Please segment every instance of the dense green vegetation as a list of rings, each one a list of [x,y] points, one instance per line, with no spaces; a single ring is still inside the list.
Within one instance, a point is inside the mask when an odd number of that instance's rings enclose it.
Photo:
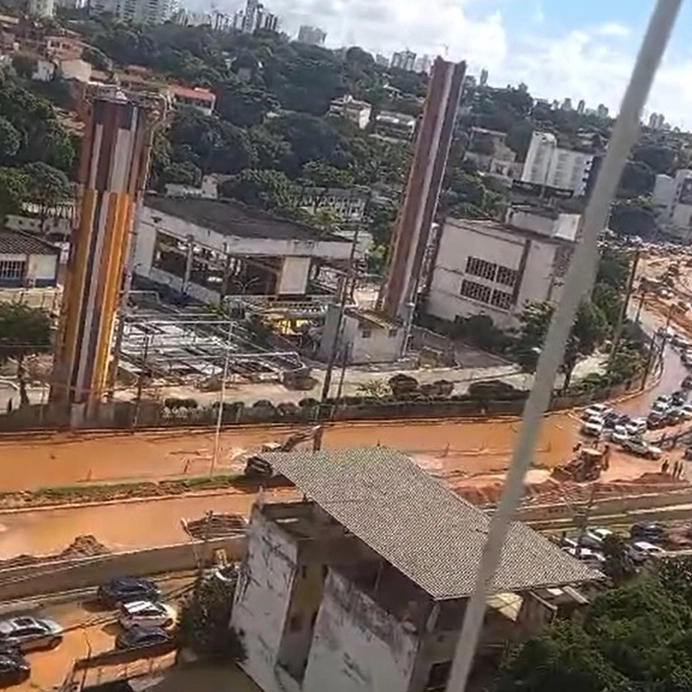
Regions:
[[[50,102],[36,95],[20,79],[0,70],[0,220],[7,214],[18,210],[23,202],[29,201],[38,205],[41,215],[49,207],[69,197],[70,191],[68,176],[72,170],[75,158],[75,147],[72,138],[60,123]]]
[[[541,636],[528,642],[507,661],[496,692],[553,692],[557,689],[567,692],[681,692],[692,690],[692,635],[691,564],[689,558],[663,561],[657,574],[608,592],[598,597],[582,616],[570,621],[559,621]]]

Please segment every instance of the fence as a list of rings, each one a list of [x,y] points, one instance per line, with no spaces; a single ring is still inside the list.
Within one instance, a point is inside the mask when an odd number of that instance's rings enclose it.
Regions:
[[[516,390],[511,397],[494,399],[489,396],[456,395],[448,397],[430,397],[417,394],[406,400],[400,398],[346,397],[320,402],[312,398],[303,399],[297,404],[290,402],[274,404],[266,399],[250,404],[240,401],[224,403],[222,422],[223,426],[262,424],[310,424],[319,422],[373,420],[398,420],[428,418],[467,418],[521,415],[528,392]],[[96,429],[115,429],[185,427],[211,427],[217,424],[218,404],[200,408],[194,400],[182,399],[163,402],[120,402],[104,403],[95,417],[84,422],[80,427]],[[0,416],[0,433],[36,430],[68,429],[72,427],[68,408],[45,404],[24,406]],[[625,383],[568,396],[558,393],[552,398],[549,410],[558,411],[585,406],[595,401],[609,400],[642,388],[642,378],[637,378]]]

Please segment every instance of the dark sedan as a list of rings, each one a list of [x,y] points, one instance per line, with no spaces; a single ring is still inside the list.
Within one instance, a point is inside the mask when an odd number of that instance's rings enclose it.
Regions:
[[[168,632],[160,627],[145,627],[136,625],[123,631],[116,637],[115,644],[115,649],[133,649],[157,647],[174,642],[173,641],[172,635]]]
[[[0,687],[7,687],[19,684],[27,680],[30,676],[30,666],[18,649],[6,649],[0,651]]]
[[[142,600],[149,601],[157,601],[160,597],[160,591],[157,585],[149,580],[132,577],[120,577],[112,580],[100,586],[97,591],[97,599],[103,606],[113,608],[118,606],[123,603]]]

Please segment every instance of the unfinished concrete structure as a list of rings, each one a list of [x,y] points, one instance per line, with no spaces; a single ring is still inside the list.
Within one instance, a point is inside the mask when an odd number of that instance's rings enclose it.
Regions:
[[[489,523],[486,515],[457,496],[400,453],[383,447],[325,452],[261,455],[309,497],[302,502],[256,505],[251,515],[246,556],[241,568],[231,626],[242,635],[247,657],[241,666],[265,692],[351,692],[369,690],[380,692],[416,692],[445,688],[468,597],[471,593]],[[489,658],[493,663],[507,643],[521,640],[540,631],[561,607],[574,607],[587,601],[571,586],[593,582],[601,577],[519,522],[512,527],[489,606],[477,662],[479,669]]]

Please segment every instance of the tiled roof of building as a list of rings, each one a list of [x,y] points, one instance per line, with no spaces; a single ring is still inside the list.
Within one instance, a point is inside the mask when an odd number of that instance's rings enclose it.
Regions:
[[[155,195],[148,195],[145,199],[145,206],[160,212],[167,214],[227,236],[278,240],[321,241],[352,243],[348,239],[326,232],[319,231],[308,226],[255,209],[232,200],[217,200],[190,198],[166,197]]]
[[[262,456],[335,519],[435,599],[444,600],[468,597],[474,589],[476,576],[489,527],[489,519],[486,514],[457,495],[395,449],[371,448],[289,453],[266,453]],[[504,548],[501,564],[493,584],[493,592],[520,591],[541,587],[581,583],[599,579],[601,574],[586,567],[525,525],[514,522]]]
[[[47,242],[31,234],[14,231],[0,229],[0,254],[11,255],[46,255],[59,254],[59,250],[54,246]]]

